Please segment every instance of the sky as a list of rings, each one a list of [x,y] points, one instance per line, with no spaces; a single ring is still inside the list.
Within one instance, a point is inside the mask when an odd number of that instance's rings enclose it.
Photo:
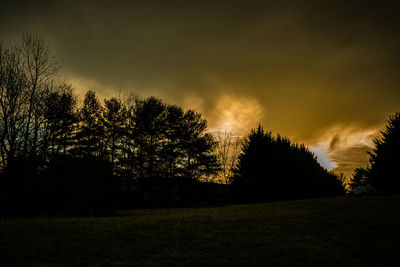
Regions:
[[[44,35],[62,68],[60,78],[68,80],[81,95],[92,88],[103,98],[123,92],[144,96],[156,95],[166,101],[199,111],[208,119],[210,129],[230,129],[240,135],[245,135],[260,123],[269,131],[287,136],[296,142],[305,143],[317,156],[322,166],[350,176],[355,167],[367,167],[368,157],[366,153],[385,126],[388,116],[400,110],[400,33],[399,1],[313,1],[234,1],[149,1],[16,1],[0,0],[0,39],[6,44],[18,43],[23,33],[40,33]]]

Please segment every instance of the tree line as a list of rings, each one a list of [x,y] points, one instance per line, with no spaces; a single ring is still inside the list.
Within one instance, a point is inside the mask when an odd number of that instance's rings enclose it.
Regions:
[[[179,106],[166,104],[154,97],[142,99],[132,97],[124,99],[112,97],[100,103],[94,91],[87,91],[82,106],[78,107],[77,98],[73,91],[72,86],[66,83],[57,83],[55,79],[59,67],[50,55],[50,50],[42,36],[24,35],[22,45],[10,48],[0,46],[0,71],[1,75],[0,92],[0,112],[1,134],[0,138],[1,168],[4,172],[20,171],[22,165],[32,176],[44,171],[52,160],[60,156],[73,156],[79,158],[91,158],[110,162],[114,173],[133,173],[138,177],[161,176],[188,176],[198,179],[204,176],[214,174],[217,169],[216,158],[212,151],[216,144],[211,134],[206,133],[207,125],[206,120],[198,113],[192,110],[185,111]]]
[[[293,143],[287,138],[280,135],[274,135],[270,132],[265,131],[261,125],[256,129],[252,130],[250,134],[245,138],[243,143],[242,152],[239,156],[232,180],[232,185],[236,196],[243,201],[259,202],[264,201],[318,197],[343,194],[343,187],[342,183],[335,174],[329,172],[318,163],[315,156],[307,147],[302,144]]]
[[[208,205],[319,197],[344,193],[342,180],[319,165],[314,154],[303,145],[292,143],[288,138],[265,131],[261,125],[243,139],[226,131],[214,134],[207,129],[207,121],[201,114],[193,110],[185,110],[179,106],[166,103],[155,97],[142,98],[131,96],[110,97],[100,101],[93,90],[89,90],[80,102],[72,86],[66,82],[60,82],[57,76],[60,68],[42,35],[25,34],[20,44],[13,46],[0,45],[0,207],[5,214],[23,215],[28,214],[96,214],[121,208]],[[223,183],[213,183],[219,177]]]
[[[39,189],[43,195],[52,195],[57,192],[61,195],[70,193],[60,191],[79,189],[79,183],[86,184],[82,190],[90,192],[99,187],[102,195],[112,187],[132,187],[130,181],[151,178],[184,178],[196,181],[207,180],[220,170],[215,149],[217,143],[212,135],[207,132],[207,123],[200,113],[190,110],[184,110],[176,105],[167,104],[155,97],[142,98],[134,97],[112,97],[100,102],[93,91],[87,92],[82,103],[78,103],[78,98],[70,84],[58,81],[57,74],[60,68],[51,54],[50,48],[41,35],[26,34],[19,45],[10,47],[0,44],[0,148],[2,183],[3,194],[26,200]]]

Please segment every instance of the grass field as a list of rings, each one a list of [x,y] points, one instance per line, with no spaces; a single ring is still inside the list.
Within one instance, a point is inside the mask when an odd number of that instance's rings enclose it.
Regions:
[[[204,208],[126,211],[117,217],[91,218],[48,218],[5,220],[0,220],[0,266],[29,265],[48,265],[52,266],[69,265],[107,265],[111,266],[130,265],[256,265],[286,265],[365,266],[400,265],[400,196],[371,196],[367,197],[347,197],[250,205],[242,205],[212,208]]]

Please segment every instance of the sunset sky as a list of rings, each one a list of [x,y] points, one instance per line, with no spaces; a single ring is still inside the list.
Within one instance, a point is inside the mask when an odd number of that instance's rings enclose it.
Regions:
[[[321,163],[327,168],[350,175],[355,167],[366,166],[368,157],[366,151],[383,128],[389,115],[400,110],[400,1],[151,1],[0,1],[0,39],[9,44],[19,41],[23,32],[44,34],[62,67],[60,78],[68,80],[81,95],[89,89],[94,89],[101,98],[115,95],[120,91],[145,96],[155,95],[168,102],[195,109],[205,115],[211,129],[231,129],[243,136],[260,123],[268,130],[290,137],[293,141],[305,143],[318,155]]]

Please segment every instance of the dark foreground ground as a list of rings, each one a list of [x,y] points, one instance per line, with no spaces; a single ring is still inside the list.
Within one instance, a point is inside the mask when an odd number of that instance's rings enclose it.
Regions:
[[[375,196],[373,197],[348,197],[252,205],[243,205],[214,208],[143,210],[124,212],[118,217],[94,218],[47,218],[8,220],[0,220],[0,266],[25,265],[29,266],[36,265],[58,266],[63,265],[107,265],[111,266],[132,265],[268,265],[380,266],[385,265],[400,265],[400,196]]]

